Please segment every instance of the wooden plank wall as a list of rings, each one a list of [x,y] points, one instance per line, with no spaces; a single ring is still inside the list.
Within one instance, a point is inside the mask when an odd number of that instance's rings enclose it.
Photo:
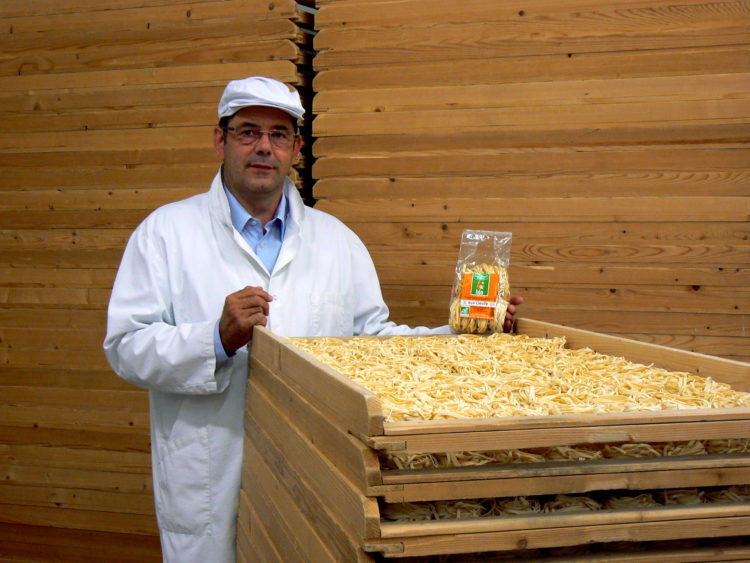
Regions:
[[[526,298],[524,316],[745,361],[750,360],[750,145],[750,2],[694,0],[472,0],[439,3],[428,0],[318,0],[315,41],[314,195],[319,208],[339,216],[361,236],[373,255],[393,318],[408,323],[446,324],[451,280],[463,228],[513,231],[511,286]]]
[[[0,279],[0,559],[19,561],[161,561],[152,497],[147,393],[121,381],[111,372],[101,349],[109,291],[127,238],[138,222],[157,206],[206,190],[219,165],[211,146],[218,99],[227,80],[255,74],[271,75],[308,92],[309,32],[311,16],[291,0],[267,2],[239,0],[9,0],[0,4]]]

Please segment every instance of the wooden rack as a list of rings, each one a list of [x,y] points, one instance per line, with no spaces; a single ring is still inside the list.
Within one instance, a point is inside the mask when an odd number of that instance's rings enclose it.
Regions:
[[[613,490],[646,490],[750,484],[750,454],[716,455],[535,463],[438,469],[396,470],[381,467],[382,455],[404,453],[470,451],[635,441],[642,442],[750,438],[750,408],[742,408],[405,422],[385,422],[379,397],[270,332],[260,328],[254,336],[246,416],[245,462],[240,514],[239,554],[249,560],[260,555],[267,560],[372,561],[374,552],[383,557],[419,557],[456,553],[526,550],[602,543],[744,536],[750,528],[750,503],[691,505],[581,513],[562,513],[405,523],[380,520],[380,503],[449,500],[578,493]],[[518,332],[539,337],[565,336],[568,347],[589,346],[597,351],[713,377],[740,390],[750,390],[750,365],[530,320],[520,320]],[[695,556],[702,550],[679,551],[680,557]],[[734,553],[750,554],[750,548],[734,547]]]

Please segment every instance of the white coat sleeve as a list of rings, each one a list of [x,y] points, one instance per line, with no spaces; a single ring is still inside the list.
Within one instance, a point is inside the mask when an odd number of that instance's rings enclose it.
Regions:
[[[108,310],[107,333],[104,343],[104,351],[111,366],[120,377],[140,387],[167,392],[194,394],[218,393],[224,390],[229,383],[232,361],[226,362],[217,369],[213,338],[216,319],[176,323],[168,273],[166,251],[163,244],[156,242],[147,225],[143,223],[135,230],[128,243],[113,287]]]
[[[416,334],[422,335],[433,334],[452,334],[451,330],[447,325],[431,328],[423,326],[411,327],[407,325],[399,325],[389,320],[389,310],[383,299],[378,276],[370,255],[363,243],[357,238],[354,244],[353,252],[354,292],[355,297],[354,302],[354,335],[393,335]],[[448,305],[446,301],[446,318]]]

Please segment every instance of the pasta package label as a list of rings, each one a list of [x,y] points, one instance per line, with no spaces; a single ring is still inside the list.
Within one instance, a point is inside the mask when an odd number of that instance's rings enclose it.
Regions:
[[[495,319],[495,309],[497,305],[499,282],[499,275],[494,273],[466,272],[463,277],[460,301],[460,316],[466,318],[491,319]]]
[[[508,273],[512,233],[465,229],[462,234],[449,308],[449,327],[456,332],[481,334],[489,332],[502,332],[510,296]]]

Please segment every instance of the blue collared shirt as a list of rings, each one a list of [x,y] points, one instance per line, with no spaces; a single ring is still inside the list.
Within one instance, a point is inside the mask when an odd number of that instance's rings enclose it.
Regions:
[[[231,221],[234,227],[253,250],[266,267],[268,271],[272,272],[279,255],[284,238],[288,205],[286,197],[283,193],[274,217],[265,225],[265,232],[260,220],[256,219],[246,210],[229,190],[224,186],[230,208]],[[219,328],[219,321],[216,322],[214,333],[214,348],[218,364],[226,360],[229,356],[224,349],[220,339]]]

